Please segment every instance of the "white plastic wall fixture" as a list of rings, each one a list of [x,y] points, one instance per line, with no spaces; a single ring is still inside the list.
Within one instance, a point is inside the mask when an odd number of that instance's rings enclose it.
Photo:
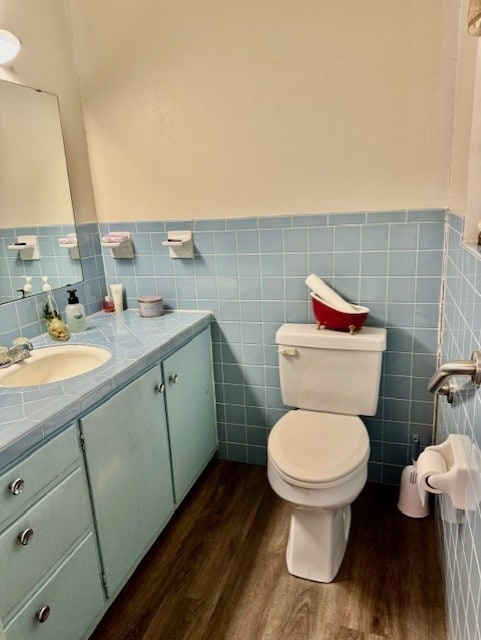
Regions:
[[[39,248],[38,237],[33,235],[19,235],[15,244],[8,245],[8,249],[18,251],[19,257],[23,260],[40,260],[41,257]]]
[[[161,243],[165,246],[169,247],[169,256],[172,258],[178,258],[191,259],[194,257],[193,236],[192,231],[168,231],[167,240]]]
[[[126,259],[130,259],[134,258],[134,249],[131,232],[111,232],[101,237],[101,246],[110,248],[112,252],[112,256],[115,258]]]
[[[451,434],[446,441],[440,444],[427,447],[418,460],[418,485],[421,491],[427,491],[437,494],[445,493],[450,497],[452,504],[456,509],[467,510],[474,510],[480,502],[481,493],[480,472],[480,459],[479,450],[467,435]],[[430,452],[437,454],[444,460],[445,471],[429,473],[429,470],[422,471]]]
[[[58,240],[58,244],[59,246],[68,250],[70,258],[76,260],[80,259],[80,255],[78,246],[78,242],[76,233],[72,233],[65,237]]]

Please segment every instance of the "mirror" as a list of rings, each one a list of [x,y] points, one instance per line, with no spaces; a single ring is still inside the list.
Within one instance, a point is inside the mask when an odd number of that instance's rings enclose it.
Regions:
[[[0,303],[21,299],[24,295],[26,284],[27,294],[35,294],[43,292],[43,277],[47,277],[52,289],[80,282],[83,278],[80,258],[76,244],[75,227],[57,97],[45,92],[5,81],[0,82]]]

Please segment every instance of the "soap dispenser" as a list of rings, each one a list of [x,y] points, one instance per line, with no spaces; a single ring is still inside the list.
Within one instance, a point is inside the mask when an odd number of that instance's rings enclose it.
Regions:
[[[80,332],[87,329],[87,324],[84,307],[79,301],[78,297],[76,295],[76,289],[67,291],[69,295],[68,303],[65,309],[67,325],[71,332]]]

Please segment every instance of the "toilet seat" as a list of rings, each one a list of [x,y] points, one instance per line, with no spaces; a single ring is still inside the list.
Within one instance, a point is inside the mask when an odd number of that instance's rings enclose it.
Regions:
[[[313,489],[332,487],[346,482],[364,468],[369,456],[369,439],[365,426],[358,416],[299,410],[293,410],[284,415],[276,424],[269,435],[268,452],[269,460],[277,472],[285,481],[297,486]]]

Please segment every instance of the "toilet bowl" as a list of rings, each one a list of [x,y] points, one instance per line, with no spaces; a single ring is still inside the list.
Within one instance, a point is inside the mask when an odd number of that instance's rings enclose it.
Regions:
[[[296,576],[319,582],[331,582],[337,573],[345,553],[350,527],[350,505],[360,493],[367,479],[367,463],[369,455],[369,437],[362,421],[355,416],[298,410],[288,412],[276,424],[269,435],[268,452],[268,479],[275,493],[288,502],[291,508],[289,537],[286,555],[288,572]]]
[[[360,493],[367,479],[367,466],[370,449],[367,431],[359,415],[374,415],[377,407],[382,357],[386,344],[386,330],[381,328],[364,327],[362,332],[353,336],[327,330],[317,331],[310,325],[284,324],[277,332],[282,397],[286,406],[298,408],[288,411],[274,426],[268,438],[268,479],[273,489],[290,506],[290,527],[286,554],[287,570],[295,576],[319,582],[331,582],[339,570],[348,542],[351,518],[350,505]]]

